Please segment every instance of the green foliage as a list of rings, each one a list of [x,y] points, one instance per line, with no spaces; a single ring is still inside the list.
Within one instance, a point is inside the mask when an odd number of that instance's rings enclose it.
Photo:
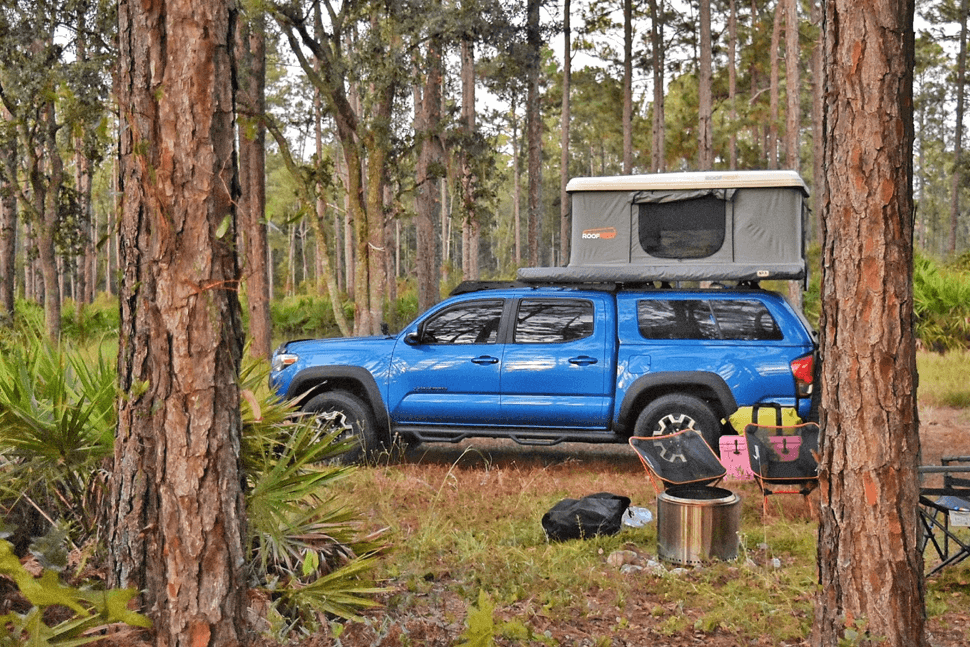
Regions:
[[[484,590],[480,590],[477,605],[469,608],[467,620],[467,626],[461,637],[462,642],[458,644],[462,647],[489,647],[494,644],[494,640],[496,629],[494,618],[494,604]]]
[[[970,348],[970,273],[961,264],[967,261],[962,259],[952,266],[942,266],[923,256],[916,256],[914,270],[914,303],[916,335],[926,348],[938,352]]]
[[[358,609],[373,605],[372,595],[379,590],[366,576],[380,548],[371,537],[361,539],[354,507],[336,505],[327,494],[334,482],[346,477],[350,469],[327,464],[347,446],[312,421],[293,420],[293,405],[281,401],[267,389],[267,364],[249,360],[242,371],[243,461],[246,477],[253,578],[274,595],[287,614],[312,623],[320,613],[354,618]],[[110,457],[116,420],[116,373],[99,348],[93,355],[50,343],[39,330],[25,327],[0,355],[0,512],[10,526],[22,526],[20,534],[40,534],[30,520],[42,519],[44,528],[55,520],[60,533],[54,543],[85,540],[96,533],[100,494],[106,480],[102,465]]]
[[[67,301],[63,304],[62,313],[62,338],[85,344],[93,342],[105,337],[116,336],[120,325],[120,315],[117,298],[102,292],[93,304],[79,304],[73,301]]]
[[[150,627],[152,623],[144,616],[128,609],[128,602],[138,594],[135,589],[118,589],[103,591],[75,588],[62,584],[54,570],[46,569],[36,578],[24,568],[8,541],[0,538],[0,574],[10,578],[17,586],[20,592],[32,606],[27,612],[22,614],[12,611],[0,617],[0,647],[20,645],[71,647],[89,643],[99,639],[99,635],[84,635],[92,630],[119,622],[138,627]],[[64,607],[74,612],[70,618],[50,627],[44,621],[45,610],[55,607]],[[38,555],[43,556],[45,551],[37,550]]]
[[[303,295],[275,301],[271,304],[271,310],[275,333],[284,338],[332,337],[341,335],[332,311],[330,299],[320,296]],[[345,314],[351,322],[353,319],[353,308],[351,302],[343,305]]]
[[[244,369],[241,378],[244,432],[242,457],[247,480],[247,512],[250,533],[251,567],[254,577],[275,599],[278,612],[289,618],[286,628],[293,623],[313,626],[320,614],[357,619],[359,610],[376,605],[372,597],[383,590],[373,584],[369,574],[382,547],[375,543],[375,537],[361,538],[356,508],[337,504],[329,494],[334,484],[350,475],[354,468],[334,464],[334,459],[349,448],[347,442],[312,419],[293,419],[293,403],[282,402],[267,389],[267,365],[251,361]]]
[[[100,351],[93,357],[84,357],[59,345],[51,344],[42,333],[24,327],[20,332],[20,344],[10,344],[0,356],[0,471],[5,476],[0,483],[0,511],[23,518],[27,510],[51,520],[62,519],[75,525],[82,538],[89,536],[95,529],[97,510],[93,504],[104,484],[101,464],[111,453],[115,419],[115,370]]]

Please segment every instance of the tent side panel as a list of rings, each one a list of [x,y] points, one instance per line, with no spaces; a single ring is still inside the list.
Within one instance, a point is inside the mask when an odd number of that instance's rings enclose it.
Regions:
[[[623,265],[630,263],[631,233],[631,208],[632,194],[628,192],[581,192],[572,194],[572,225],[570,266],[605,265]]]
[[[740,189],[735,196],[735,228],[736,232],[734,258],[738,264],[779,263],[803,263],[803,251],[802,194],[794,189]]]

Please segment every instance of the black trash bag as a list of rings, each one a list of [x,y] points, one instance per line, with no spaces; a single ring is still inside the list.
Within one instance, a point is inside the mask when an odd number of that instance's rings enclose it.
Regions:
[[[550,541],[562,541],[574,539],[589,538],[599,535],[614,535],[621,529],[623,516],[632,501],[628,497],[602,492],[578,499],[564,499],[551,508],[542,518],[541,523],[547,537]]]

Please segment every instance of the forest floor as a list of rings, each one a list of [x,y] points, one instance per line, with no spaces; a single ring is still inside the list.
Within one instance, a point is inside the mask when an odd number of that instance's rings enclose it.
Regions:
[[[740,643],[737,635],[719,630],[701,631],[693,628],[693,622],[686,623],[688,628],[673,634],[663,625],[667,617],[656,612],[671,606],[656,588],[645,586],[626,593],[619,609],[616,591],[593,586],[586,593],[585,612],[543,626],[541,616],[532,615],[528,622],[543,635],[541,640],[517,640],[495,636],[495,645],[541,644],[583,647],[640,645],[734,647]],[[366,622],[347,625],[340,639],[320,635],[303,643],[303,647],[314,647],[379,645],[386,647],[417,645],[446,647],[460,643],[469,611],[468,603],[456,590],[455,583],[444,578],[435,581],[426,595],[426,602],[400,607],[393,605],[367,612]],[[573,447],[525,448],[503,441],[479,441],[474,444],[484,470],[497,471],[514,467],[515,475],[507,471],[508,487],[514,490],[521,483],[549,476],[550,465],[568,460]],[[970,454],[970,410],[934,406],[920,410],[922,464],[939,464],[942,455]],[[970,608],[954,603],[946,612],[929,617],[928,631],[932,647],[964,647],[970,643]],[[421,446],[409,457],[410,467],[428,466],[425,478],[434,483],[434,465],[456,465],[465,450],[460,446]],[[939,596],[970,596],[970,567],[963,563],[955,580],[930,584]],[[628,460],[632,472],[642,474],[642,466],[628,453],[617,452],[616,448],[582,445],[582,455],[601,453],[613,460]],[[809,647],[810,639],[781,641],[770,635],[746,640],[740,644],[776,647],[782,645]],[[513,621],[521,611],[515,604],[495,606],[495,624]],[[501,472],[497,478],[481,478],[482,487],[492,489],[495,497],[514,496],[515,492],[503,492]],[[687,600],[674,611],[689,616],[696,615]],[[794,497],[794,515],[809,514],[807,507],[799,511],[799,497]],[[570,492],[562,471],[553,472],[560,485]],[[591,492],[603,484],[586,483]],[[476,480],[462,479],[462,488]]]
[[[526,609],[521,602],[495,603],[493,632],[470,641],[466,630],[469,614],[474,612],[468,583],[459,581],[464,575],[445,573],[430,578],[421,592],[407,592],[405,582],[384,581],[392,591],[380,599],[387,604],[365,612],[363,622],[345,623],[335,635],[332,630],[285,644],[300,647],[359,647],[377,645],[383,647],[477,645],[556,645],[586,647],[640,645],[730,647],[740,645],[809,647],[809,637],[782,640],[770,635],[743,638],[720,628],[697,628],[705,616],[688,599],[673,603],[651,579],[645,577],[643,585],[624,589],[622,597],[609,586],[592,585],[583,593],[582,612],[549,618],[534,603]],[[641,465],[627,448],[582,445],[529,448],[502,441],[477,441],[470,464],[462,464],[461,487],[479,487],[485,496],[499,501],[516,498],[525,485],[553,479],[556,487],[569,491],[618,491],[644,477]],[[965,562],[943,582],[928,583],[929,595],[956,601],[929,615],[928,630],[931,647],[963,647],[970,643],[970,607],[962,602],[970,598],[970,569]],[[942,455],[970,454],[970,410],[934,406],[920,410],[923,464],[938,464]],[[384,469],[407,473],[407,479],[434,483],[468,456],[467,447],[448,445],[422,445],[409,452],[400,465],[392,465]],[[93,644],[103,647],[148,647],[144,633],[122,629]],[[520,619],[527,620],[531,633],[527,639],[517,639],[501,633],[500,628]],[[790,507],[781,514],[809,515],[808,508],[799,510],[800,497],[785,497],[796,501],[793,514]],[[403,592],[409,596],[409,604],[393,604],[392,597]],[[686,620],[671,632],[669,621],[672,615]],[[802,613],[801,626],[810,626],[810,616]],[[810,590],[802,593],[804,610],[810,599]],[[585,482],[568,482],[574,473]],[[596,474],[599,465],[611,466]]]

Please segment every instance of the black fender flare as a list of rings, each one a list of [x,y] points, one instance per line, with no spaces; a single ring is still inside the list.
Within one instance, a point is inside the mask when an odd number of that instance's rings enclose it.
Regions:
[[[296,400],[301,402],[309,396],[318,392],[321,385],[329,382],[344,383],[353,383],[357,388],[358,394],[365,397],[374,414],[374,421],[381,430],[388,432],[390,427],[388,413],[376,381],[371,373],[362,367],[352,366],[332,365],[334,366],[317,366],[306,368],[295,375],[287,390],[285,398],[289,400]]]
[[[738,410],[738,405],[731,389],[722,377],[715,373],[696,371],[672,371],[645,375],[639,378],[628,388],[620,405],[618,419],[618,431],[624,431],[631,428],[639,412],[636,408],[638,401],[644,393],[655,390],[659,393],[682,392],[689,393],[693,390],[701,389],[712,395],[725,419]]]

